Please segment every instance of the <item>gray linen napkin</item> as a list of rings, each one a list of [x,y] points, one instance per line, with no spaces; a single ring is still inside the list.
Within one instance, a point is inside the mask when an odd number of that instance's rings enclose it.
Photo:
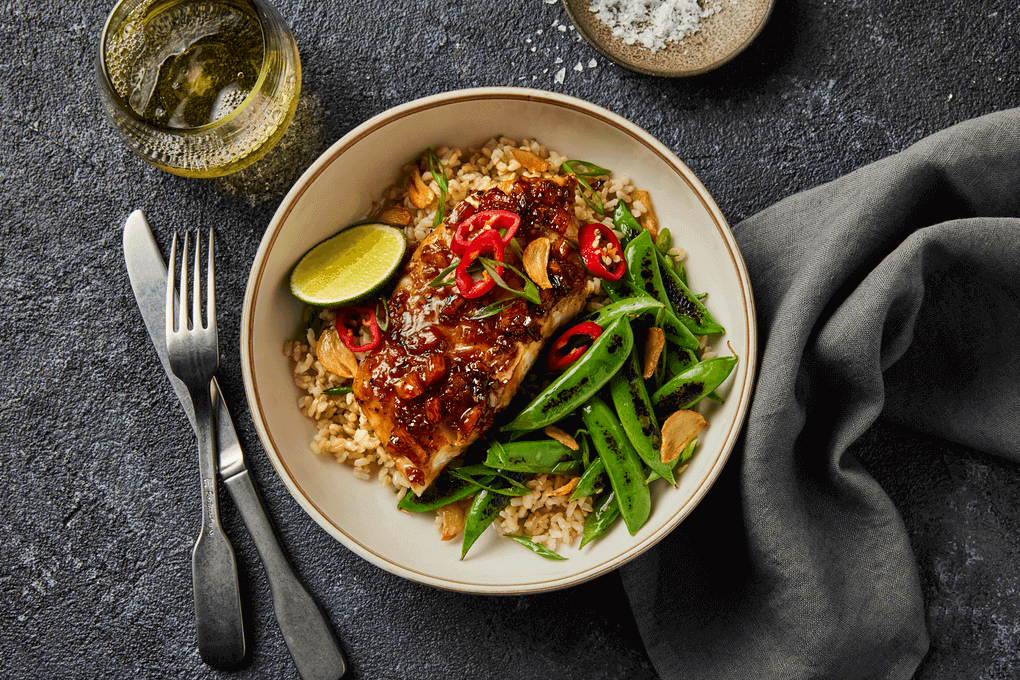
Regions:
[[[803,678],[910,679],[929,647],[917,568],[902,521],[886,493],[846,450],[880,415],[932,435],[1020,462],[1020,108],[974,119],[927,138],[904,151],[830,183],[789,198],[740,223],[734,230],[750,271],[760,325],[761,369],[743,440],[716,485],[690,517],[661,544],[622,570],[622,577],[650,657],[663,678],[790,680]]]

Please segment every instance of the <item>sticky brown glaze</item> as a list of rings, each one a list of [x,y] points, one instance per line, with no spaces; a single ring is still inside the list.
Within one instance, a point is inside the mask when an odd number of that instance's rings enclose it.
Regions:
[[[482,319],[471,318],[490,303],[512,297],[498,287],[473,301],[460,296],[455,286],[433,287],[429,284],[455,259],[449,247],[454,225],[463,209],[459,205],[447,220],[422,241],[403,268],[401,278],[389,300],[390,326],[382,335],[380,346],[363,362],[354,380],[354,393],[366,417],[414,491],[420,494],[445,466],[491,426],[496,414],[510,402],[545,341],[582,308],[585,298],[585,271],[570,240],[577,240],[574,213],[575,180],[572,176],[552,179],[523,178],[472,196],[466,201],[479,210],[496,209],[509,210],[522,216],[517,238],[523,249],[532,239],[545,235],[552,243],[548,270],[552,289],[540,290],[540,305],[516,298],[499,314]],[[512,287],[521,289],[523,282],[507,268],[502,278]],[[506,249],[506,261],[522,269],[511,248]]]

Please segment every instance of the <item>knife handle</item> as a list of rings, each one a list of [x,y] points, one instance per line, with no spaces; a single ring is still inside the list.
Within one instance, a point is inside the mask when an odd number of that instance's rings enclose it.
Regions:
[[[226,486],[249,532],[263,564],[272,594],[277,622],[302,680],[338,680],[346,673],[346,665],[344,656],[322,611],[297,578],[281,550],[248,472],[244,470],[226,480]]]

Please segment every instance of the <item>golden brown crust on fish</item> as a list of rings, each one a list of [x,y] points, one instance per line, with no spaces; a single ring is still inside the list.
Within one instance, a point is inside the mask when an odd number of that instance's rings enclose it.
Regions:
[[[472,318],[481,308],[511,295],[497,287],[475,300],[460,296],[455,286],[428,286],[455,258],[450,249],[453,224],[461,213],[458,205],[448,221],[426,237],[412,254],[388,303],[390,324],[378,348],[363,361],[352,386],[364,413],[414,492],[420,494],[445,466],[491,426],[498,411],[508,404],[548,338],[584,306],[587,274],[569,240],[576,240],[577,227],[573,213],[576,184],[573,177],[549,179],[523,177],[504,189],[494,188],[471,198],[479,210],[497,209],[515,211],[522,219],[517,235],[522,244],[544,236],[551,241],[548,269],[551,288],[540,290],[538,306],[516,297],[502,312],[482,319]],[[503,278],[510,286],[520,290],[524,283],[507,268]],[[512,249],[506,249],[507,261],[522,269]]]

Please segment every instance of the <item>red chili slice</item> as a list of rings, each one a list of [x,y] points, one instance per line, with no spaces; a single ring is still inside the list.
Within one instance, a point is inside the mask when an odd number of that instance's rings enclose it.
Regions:
[[[564,332],[552,345],[548,354],[547,365],[550,370],[562,370],[579,358],[602,333],[602,328],[596,322],[586,321],[578,324]],[[564,354],[565,349],[572,338],[582,335],[590,337],[591,342],[574,347]]]
[[[504,248],[498,232],[489,230],[475,237],[469,244],[456,269],[455,276],[457,287],[461,296],[470,299],[482,296],[495,286],[495,282],[487,273],[483,271],[482,278],[476,281],[467,270],[478,257],[487,252],[491,252],[494,259],[501,263],[504,261]],[[496,269],[496,273],[501,276],[503,272],[503,267],[500,263]]]
[[[362,306],[353,306],[337,310],[335,325],[338,335],[345,346],[353,352],[368,352],[377,348],[381,340],[381,332],[377,321],[375,309]],[[352,327],[360,328],[361,324],[367,326],[371,334],[372,340],[362,345],[356,345]]]
[[[463,256],[472,240],[489,230],[493,230],[497,232],[501,229],[506,229],[506,234],[500,237],[504,246],[508,245],[520,225],[520,216],[510,211],[492,209],[471,214],[457,224],[451,244],[451,249],[455,254]]]
[[[582,227],[579,232],[579,243],[583,262],[590,273],[600,278],[612,281],[618,281],[626,271],[626,265],[619,240],[613,231],[605,225],[598,223],[591,223]],[[618,256],[619,260],[612,271],[607,268],[604,258],[612,261],[613,256]]]

